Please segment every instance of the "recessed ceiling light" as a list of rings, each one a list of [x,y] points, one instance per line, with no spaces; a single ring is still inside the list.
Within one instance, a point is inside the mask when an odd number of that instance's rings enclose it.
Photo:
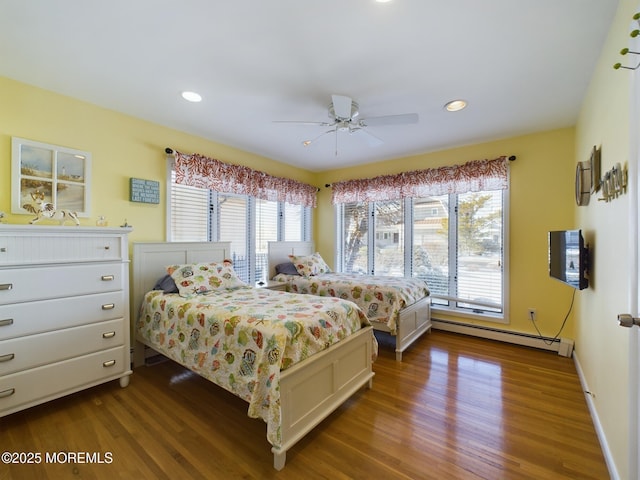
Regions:
[[[391,1],[393,0],[376,0],[377,3],[386,3]]]
[[[201,95],[197,93],[189,91],[186,91],[182,92],[182,97],[186,100],[192,102],[200,102],[202,99]]]
[[[449,102],[445,105],[445,109],[448,111],[453,112],[458,111],[463,109],[467,106],[467,102],[463,100],[454,100]]]

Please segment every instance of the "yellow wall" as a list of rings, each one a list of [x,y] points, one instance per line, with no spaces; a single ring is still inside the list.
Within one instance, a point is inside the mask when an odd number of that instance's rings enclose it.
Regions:
[[[91,218],[80,219],[83,225],[94,225],[99,215],[105,215],[111,227],[121,225],[125,220],[134,227],[130,241],[165,241],[165,197],[166,163],[165,146],[189,153],[195,152],[230,163],[240,164],[278,176],[292,178],[311,184],[314,176],[309,172],[232,148],[83,102],[0,77],[0,211],[5,211],[9,223],[25,224],[32,217],[25,215],[11,215],[11,136],[88,151],[92,153]],[[159,205],[129,202],[129,177],[160,181],[161,201]]]
[[[527,308],[537,309],[537,324],[544,336],[554,336],[558,331],[570,304],[572,289],[549,278],[547,259],[547,234],[548,230],[574,228],[575,199],[574,194],[575,159],[574,146],[574,129],[569,128],[524,136],[384,162],[320,173],[317,185],[343,180],[465,163],[471,160],[496,158],[502,155],[516,155],[517,159],[510,164],[510,217],[509,258],[510,264],[509,301],[510,305],[509,324],[503,325],[492,323],[487,325],[521,332],[536,333],[527,315]],[[321,229],[316,227],[316,243],[321,254],[328,259],[334,259],[334,211],[332,206],[330,189],[323,189],[319,197],[316,220]],[[563,337],[573,338],[573,323],[570,318],[562,333]],[[439,314],[437,318],[447,318]]]
[[[634,426],[630,419],[630,409],[636,402],[633,392],[630,366],[634,361],[632,342],[637,329],[623,329],[617,325],[617,314],[627,312],[630,301],[629,282],[633,271],[630,265],[629,249],[633,247],[633,239],[638,233],[629,230],[629,217],[631,204],[638,192],[632,191],[608,203],[596,200],[597,195],[592,195],[589,206],[577,208],[577,222],[586,229],[588,237],[593,245],[592,288],[584,291],[577,300],[578,322],[576,326],[576,352],[589,390],[594,394],[592,401],[620,478],[635,478],[632,465],[637,454],[629,444],[629,436]],[[628,70],[613,70],[612,65],[619,61],[631,64],[638,60],[630,55],[622,58],[618,52],[628,46],[632,17],[640,7],[636,1],[620,0],[618,11],[591,82],[576,128],[576,161],[588,159],[592,146],[597,145],[602,147],[602,172],[609,170],[619,161],[623,166],[629,162],[630,143],[629,127],[630,101],[630,80],[633,74]],[[633,132],[633,140],[639,133]],[[636,22],[632,28],[639,28]]]

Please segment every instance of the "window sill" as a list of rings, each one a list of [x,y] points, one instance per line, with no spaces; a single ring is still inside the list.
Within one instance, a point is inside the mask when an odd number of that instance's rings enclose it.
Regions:
[[[449,308],[444,306],[434,305],[432,303],[431,308],[432,316],[439,314],[448,318],[456,319],[460,318],[504,324],[508,324],[509,323],[504,314],[490,313],[476,313],[458,309]]]

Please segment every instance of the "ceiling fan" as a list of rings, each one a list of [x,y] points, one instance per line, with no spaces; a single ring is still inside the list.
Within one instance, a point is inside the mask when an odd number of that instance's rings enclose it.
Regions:
[[[330,128],[314,138],[303,141],[302,144],[306,147],[310,146],[326,135],[331,133],[335,133],[335,155],[338,155],[338,132],[345,132],[349,134],[355,134],[362,135],[371,146],[376,146],[384,143],[381,139],[366,130],[366,127],[376,126],[399,125],[413,124],[418,122],[418,114],[414,113],[380,116],[366,118],[359,118],[359,105],[351,97],[334,94],[328,108],[328,115],[331,121],[327,122],[301,121],[276,121],[276,123],[292,123],[315,126],[330,127]]]

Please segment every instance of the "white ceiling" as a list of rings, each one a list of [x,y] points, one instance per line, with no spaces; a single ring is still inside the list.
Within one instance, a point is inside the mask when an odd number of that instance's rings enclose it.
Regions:
[[[619,1],[615,0],[397,0],[383,4],[370,0],[0,0],[0,75],[303,168],[316,171],[371,162],[574,125],[584,95]],[[335,156],[335,135],[326,135],[310,147],[303,147],[301,142],[328,130],[324,127],[273,122],[278,120],[327,121],[331,94],[350,96],[360,104],[360,117],[418,113],[420,122],[411,125],[367,127],[369,132],[385,142],[373,148],[363,136],[338,132],[338,152]],[[460,97],[470,103],[462,112],[450,113],[443,109],[445,102]],[[179,96],[184,89],[201,93],[203,102],[190,104]],[[189,152],[189,145],[168,145]]]

